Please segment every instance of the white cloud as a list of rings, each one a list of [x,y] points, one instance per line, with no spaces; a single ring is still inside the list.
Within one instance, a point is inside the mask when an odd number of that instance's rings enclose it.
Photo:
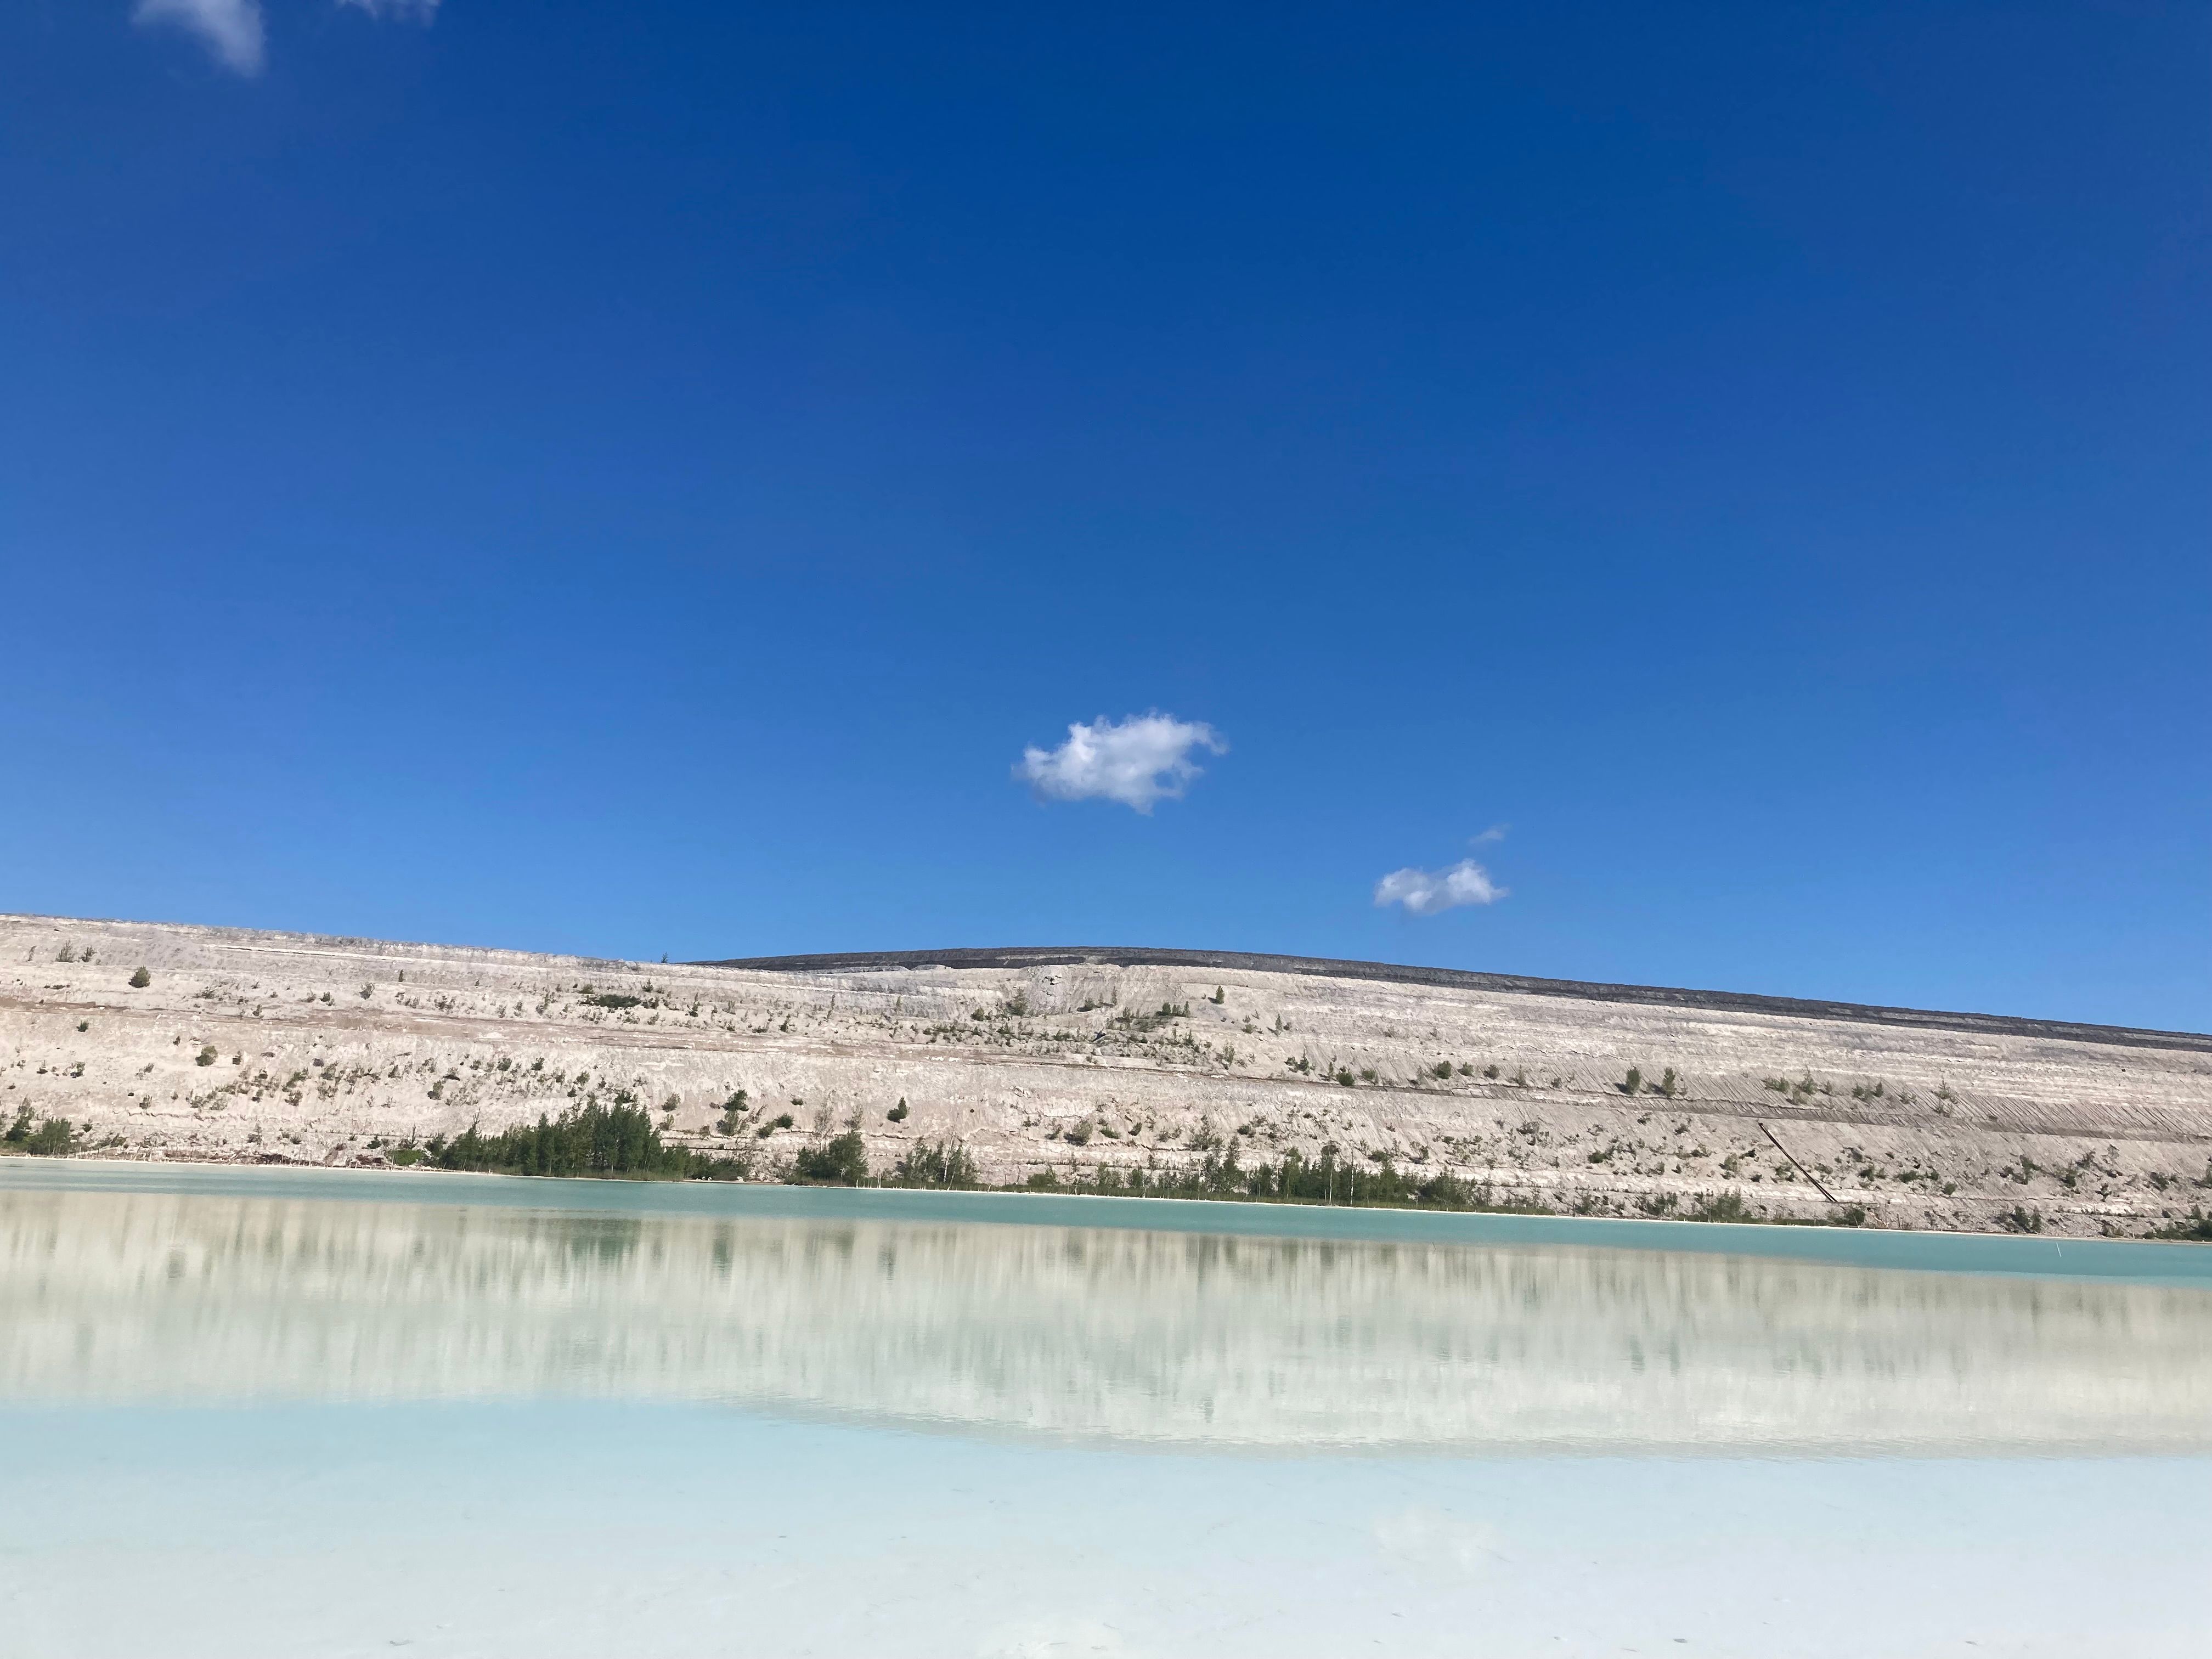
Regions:
[[[142,26],[175,25],[198,38],[225,66],[244,76],[258,76],[265,63],[266,33],[261,0],[139,0],[132,16]],[[416,21],[427,27],[434,20],[441,0],[335,0],[339,6],[358,9],[373,19]]]
[[[1041,797],[1054,799],[1103,799],[1116,801],[1147,815],[1158,799],[1179,798],[1201,769],[1189,757],[1200,747],[1216,754],[1227,753],[1228,744],[1208,726],[1155,713],[1114,722],[1103,717],[1092,723],[1071,723],[1066,742],[1054,750],[1026,747],[1022,762],[1013,769],[1015,778],[1031,784]]]
[[[337,0],[338,5],[356,7],[378,20],[387,17],[419,21],[427,26],[434,20],[440,4],[440,0]]]
[[[1438,872],[1407,867],[1386,874],[1376,884],[1373,901],[1378,908],[1400,903],[1411,915],[1427,915],[1464,905],[1488,905],[1506,896],[1510,890],[1495,884],[1486,869],[1470,858]]]
[[[173,24],[198,37],[222,64],[239,74],[250,76],[259,73],[264,60],[265,33],[259,0],[139,0],[133,20],[142,25]]]

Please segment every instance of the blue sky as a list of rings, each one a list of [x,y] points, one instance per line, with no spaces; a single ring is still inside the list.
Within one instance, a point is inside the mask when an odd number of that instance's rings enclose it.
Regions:
[[[0,23],[0,567],[6,577],[1,907],[659,957],[966,944],[1119,942],[1267,950],[2212,1029],[2212,19],[2197,6],[926,9],[216,0],[13,8]],[[1104,731],[1091,757],[1190,761],[1179,796],[1074,799],[1105,775],[1060,756],[1072,724],[1158,714],[1181,725]]]

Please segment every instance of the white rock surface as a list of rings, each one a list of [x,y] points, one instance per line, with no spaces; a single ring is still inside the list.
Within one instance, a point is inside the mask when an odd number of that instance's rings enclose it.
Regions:
[[[0,1115],[68,1117],[102,1156],[378,1165],[393,1146],[480,1123],[487,1131],[623,1090],[659,1111],[678,1139],[755,1153],[767,1169],[810,1139],[857,1125],[879,1170],[917,1141],[963,1143],[992,1181],[1196,1164],[1215,1141],[1249,1164],[1333,1144],[1352,1164],[1451,1174],[1486,1189],[1492,1200],[1606,1213],[1680,1213],[1733,1192],[1756,1214],[1827,1218],[1856,1205],[1877,1225],[2140,1235],[2212,1202],[2212,1044],[1972,1030],[1234,969],[1078,963],[1018,967],[774,970],[657,964],[183,926],[0,916]],[[1649,1084],[1674,1072],[1674,1095],[1622,1092],[1631,1066]],[[736,1090],[748,1094],[731,1135],[715,1132]]]

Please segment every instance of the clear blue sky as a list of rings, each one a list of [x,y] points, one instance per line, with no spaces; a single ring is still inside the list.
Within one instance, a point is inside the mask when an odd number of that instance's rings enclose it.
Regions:
[[[1245,948],[2212,1029],[2212,15],[2201,6],[957,8],[195,0],[9,7],[0,28],[0,564],[5,591],[0,908],[352,933],[654,957],[964,944],[1114,942]],[[1156,711],[1218,734],[1180,799],[1055,800],[1013,770],[1081,722]],[[1378,880],[1475,860],[1502,896],[1422,915],[1376,902]]]

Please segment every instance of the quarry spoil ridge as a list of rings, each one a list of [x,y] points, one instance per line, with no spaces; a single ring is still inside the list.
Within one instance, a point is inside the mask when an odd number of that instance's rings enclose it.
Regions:
[[[1692,1215],[1723,1199],[1748,1216],[1907,1227],[2141,1237],[2212,1205],[2212,1036],[1712,992],[1578,983],[1419,967],[1140,947],[1030,947],[650,963],[184,925],[0,916],[0,1115],[68,1118],[88,1156],[377,1168],[431,1136],[502,1127],[619,1093],[650,1107],[671,1140],[750,1155],[767,1176],[806,1145],[856,1128],[878,1169],[922,1142],[960,1144],[994,1184],[1189,1166],[1235,1152],[1246,1165],[1330,1149],[1347,1165],[1454,1175],[1491,1202],[1596,1215]]]

